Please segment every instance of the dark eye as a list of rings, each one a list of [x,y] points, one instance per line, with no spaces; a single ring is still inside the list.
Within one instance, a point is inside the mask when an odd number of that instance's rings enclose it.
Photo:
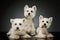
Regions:
[[[46,21],[47,23],[49,22],[47,21]]]
[[[24,19],[23,22],[25,21]]]
[[[26,11],[29,12],[29,10]]]
[[[43,20],[42,22],[44,22]]]
[[[32,9],[31,12],[33,13]]]
[[[14,24],[17,25],[17,23]]]
[[[19,25],[22,25],[20,22]]]

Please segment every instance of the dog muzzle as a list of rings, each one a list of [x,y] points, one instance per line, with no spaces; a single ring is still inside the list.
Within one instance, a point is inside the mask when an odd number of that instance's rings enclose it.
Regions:
[[[47,29],[47,27],[48,26],[44,25],[41,27]]]

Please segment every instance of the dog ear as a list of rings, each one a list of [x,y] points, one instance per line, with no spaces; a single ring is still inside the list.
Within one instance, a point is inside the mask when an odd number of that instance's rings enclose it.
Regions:
[[[53,18],[54,17],[49,17],[49,19],[52,23]]]
[[[28,8],[30,7],[27,5],[25,5],[24,10]]]
[[[40,14],[39,19],[43,19],[43,16],[41,15]]]
[[[13,21],[13,19],[10,19],[11,24]]]
[[[32,7],[36,12],[37,8],[35,5],[33,6]]]

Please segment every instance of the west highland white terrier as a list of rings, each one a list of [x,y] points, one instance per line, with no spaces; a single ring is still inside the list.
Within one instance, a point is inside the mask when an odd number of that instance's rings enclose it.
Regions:
[[[37,9],[36,6],[29,7],[28,5],[25,5],[24,10],[24,15],[27,21],[26,20],[24,30],[28,33],[30,33],[30,35],[35,35],[35,29],[33,19],[35,17]]]
[[[7,34],[9,39],[19,39],[19,36],[22,35],[24,36],[22,37],[30,37],[30,36],[26,34],[26,33],[23,29],[25,18],[19,19],[21,18],[16,18],[14,19],[10,19],[11,24],[12,26],[8,33]]]
[[[54,36],[47,31],[47,30],[51,25],[53,18],[54,17],[44,18],[41,14],[39,17],[39,27],[37,29],[37,33],[36,37],[43,38],[52,37]]]

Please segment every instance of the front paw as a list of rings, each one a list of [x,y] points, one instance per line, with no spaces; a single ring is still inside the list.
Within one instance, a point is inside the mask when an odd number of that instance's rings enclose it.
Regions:
[[[47,37],[48,38],[52,38],[55,37],[51,34],[48,34]]]
[[[46,35],[40,34],[42,35],[37,35],[34,37],[39,38],[46,38]]]
[[[37,38],[38,38],[38,35],[33,36]]]
[[[34,36],[35,34],[36,33],[31,33],[31,36]]]
[[[17,35],[12,35],[8,38],[11,39],[19,39],[19,36]]]
[[[30,38],[32,37],[28,35],[24,35],[23,38]]]
[[[46,35],[42,35],[44,34],[40,35],[40,38],[46,38]]]

